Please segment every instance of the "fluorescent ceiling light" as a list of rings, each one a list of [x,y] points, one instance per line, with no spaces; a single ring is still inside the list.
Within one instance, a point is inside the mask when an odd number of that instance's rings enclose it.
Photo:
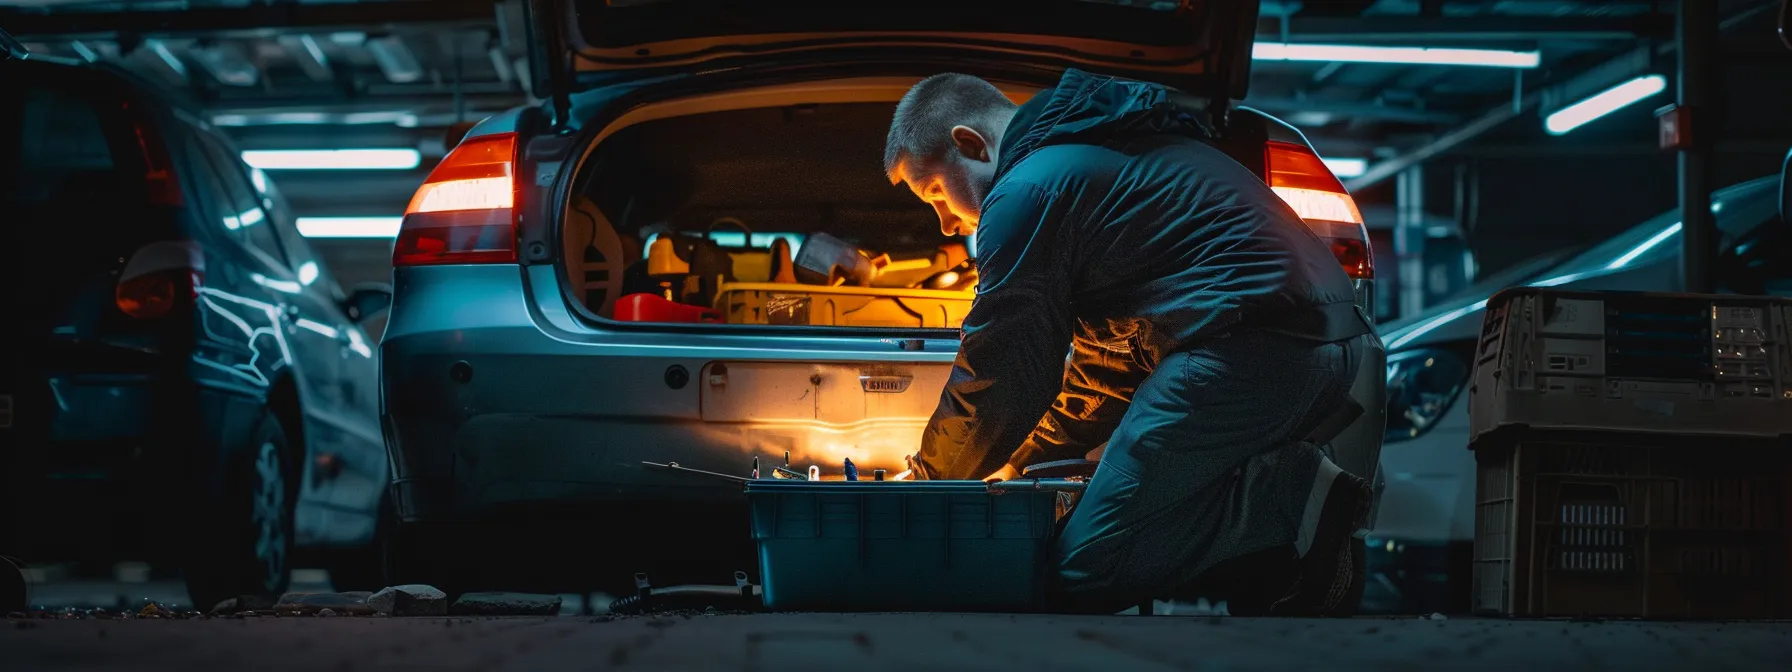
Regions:
[[[1646,75],[1629,80],[1550,114],[1545,118],[1545,128],[1551,135],[1563,135],[1579,127],[1665,90],[1666,80],[1662,75]]]
[[[242,152],[243,158],[251,166],[266,170],[339,169],[362,170],[372,169],[399,170],[415,169],[421,162],[420,152],[416,149],[343,149],[339,150],[252,150]]]
[[[1343,178],[1352,178],[1360,176],[1366,172],[1367,164],[1366,159],[1354,158],[1324,158],[1323,161],[1336,177]]]
[[[396,236],[402,221],[402,217],[299,217],[296,222],[301,235],[310,238],[392,238]]]
[[[1258,42],[1253,47],[1254,60],[1370,63],[1471,66],[1515,68],[1537,68],[1540,63],[1540,51],[1413,47]]]

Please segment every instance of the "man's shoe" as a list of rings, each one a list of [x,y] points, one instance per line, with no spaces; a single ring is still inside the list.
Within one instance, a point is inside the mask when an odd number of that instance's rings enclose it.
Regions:
[[[1356,531],[1366,527],[1373,500],[1372,488],[1367,481],[1340,470],[1328,460],[1322,460],[1320,475],[1303,521],[1302,535],[1296,546],[1306,546],[1299,559],[1299,575],[1289,593],[1270,608],[1270,615],[1305,617],[1348,617],[1354,614],[1360,603],[1366,579],[1366,551],[1363,541],[1355,537]]]

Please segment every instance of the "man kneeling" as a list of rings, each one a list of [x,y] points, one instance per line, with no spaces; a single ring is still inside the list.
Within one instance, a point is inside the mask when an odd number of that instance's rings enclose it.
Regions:
[[[914,460],[918,479],[1012,479],[1027,465],[1082,457],[1104,444],[1097,472],[1058,536],[1059,568],[1050,599],[1059,610],[1112,613],[1154,598],[1225,598],[1234,614],[1349,615],[1361,590],[1363,573],[1354,532],[1365,523],[1372,497],[1366,482],[1333,466],[1319,447],[1360,411],[1346,396],[1363,348],[1377,337],[1355,304],[1353,285],[1325,246],[1263,181],[1207,142],[1211,135],[1195,111],[1178,106],[1161,86],[1069,70],[1056,85],[1017,107],[990,83],[968,75],[940,74],[916,84],[898,104],[886,145],[885,172],[935,209],[944,235],[974,235],[980,281],[952,374]]]

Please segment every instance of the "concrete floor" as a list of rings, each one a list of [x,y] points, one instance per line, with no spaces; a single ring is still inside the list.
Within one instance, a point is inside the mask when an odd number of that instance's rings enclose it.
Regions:
[[[1652,669],[1781,670],[1792,657],[1792,624],[1730,624],[1398,619],[1306,620],[1187,617],[1073,617],[1036,615],[890,614],[760,614],[645,617],[575,616],[485,619],[441,618],[263,618],[180,621],[58,620],[11,621],[0,628],[0,645],[10,669],[356,670],[371,669],[466,670],[642,669],[647,670],[1026,670],[1345,669]]]

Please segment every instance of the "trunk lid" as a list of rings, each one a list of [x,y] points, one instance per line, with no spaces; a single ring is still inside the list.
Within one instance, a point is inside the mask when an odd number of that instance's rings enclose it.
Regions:
[[[552,95],[558,104],[572,93],[621,79],[730,68],[748,64],[914,57],[985,60],[1059,68],[1068,67],[1161,83],[1198,95],[1240,99],[1245,96],[1259,2],[1255,0],[913,0],[901,3],[813,3],[772,0],[733,2],[715,0],[532,0],[529,6],[532,33],[531,60],[537,95]]]

